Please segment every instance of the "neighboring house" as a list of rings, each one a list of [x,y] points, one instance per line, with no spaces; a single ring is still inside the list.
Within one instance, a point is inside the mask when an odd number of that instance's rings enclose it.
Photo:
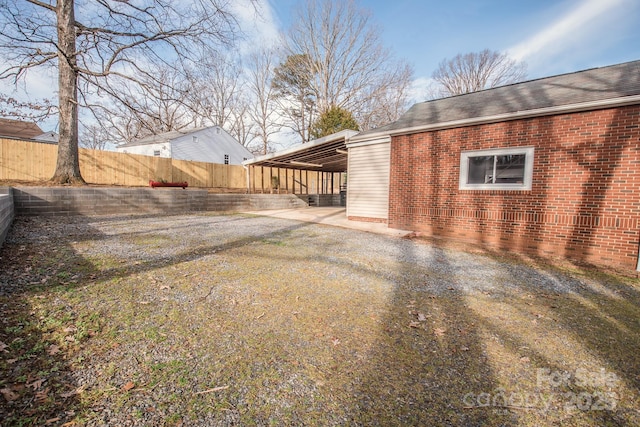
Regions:
[[[240,165],[244,160],[252,159],[254,155],[218,125],[186,131],[174,131],[141,139],[133,142],[120,145],[115,148],[118,152],[170,158],[180,160],[187,160],[212,163]]]
[[[349,155],[347,213],[348,219],[386,223],[392,228],[420,231],[433,235],[464,240],[505,249],[548,256],[553,255],[601,265],[638,269],[640,236],[640,60],[627,63],[545,78],[417,104],[393,124],[352,136],[347,144]]]
[[[57,144],[59,139],[59,135],[55,132],[46,132],[42,134],[37,136],[33,138],[35,141],[53,144]]]
[[[43,134],[43,132],[37,124],[33,122],[26,122],[18,120],[0,118],[0,138],[4,137],[18,139],[33,139],[38,136]]]

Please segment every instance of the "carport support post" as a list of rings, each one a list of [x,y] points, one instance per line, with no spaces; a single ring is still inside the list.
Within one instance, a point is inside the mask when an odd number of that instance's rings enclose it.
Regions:
[[[335,173],[333,171],[331,174],[331,195],[335,194],[334,193],[334,177]]]

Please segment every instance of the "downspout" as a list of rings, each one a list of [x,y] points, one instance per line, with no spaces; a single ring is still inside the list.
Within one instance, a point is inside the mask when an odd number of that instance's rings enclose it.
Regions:
[[[636,270],[638,272],[640,272],[640,243],[639,241],[638,250],[638,258]]]

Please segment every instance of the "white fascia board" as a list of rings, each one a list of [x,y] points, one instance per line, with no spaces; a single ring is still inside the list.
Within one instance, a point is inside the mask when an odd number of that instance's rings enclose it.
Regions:
[[[389,143],[391,142],[391,138],[388,133],[384,133],[386,134],[381,134],[376,137],[375,134],[370,135],[370,137],[366,139],[357,141],[348,141],[346,145],[348,149],[349,148],[372,145],[380,144]]]

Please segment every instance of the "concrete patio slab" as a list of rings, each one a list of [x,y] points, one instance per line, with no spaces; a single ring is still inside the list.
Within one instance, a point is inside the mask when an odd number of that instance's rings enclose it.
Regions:
[[[411,231],[388,228],[386,224],[378,223],[355,221],[348,220],[346,216],[346,209],[342,207],[305,207],[306,208],[249,211],[242,213],[257,215],[274,217],[328,225],[364,231],[391,236],[402,237],[412,232]]]

